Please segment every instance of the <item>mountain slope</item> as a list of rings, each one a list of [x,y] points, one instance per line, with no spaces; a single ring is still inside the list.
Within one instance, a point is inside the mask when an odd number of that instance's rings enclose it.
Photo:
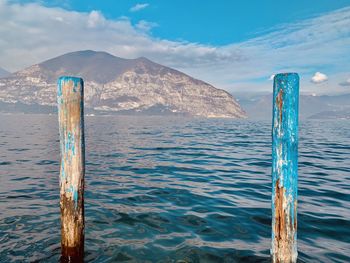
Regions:
[[[223,117],[238,118],[245,117],[245,114],[233,97],[228,93],[178,71],[155,63],[145,58],[131,59],[124,59],[116,57],[105,52],[85,51],[79,51],[60,56],[32,66],[0,80],[0,101],[14,103],[18,102],[26,104],[55,105],[56,101],[56,82],[59,76],[70,75],[83,77],[85,84],[85,104],[87,108],[103,111],[124,112],[163,112],[206,117]]]
[[[331,96],[329,95],[323,95],[319,96],[307,95],[301,94],[299,98],[299,115],[300,119],[315,118],[320,119],[324,114],[324,118],[331,118],[331,116],[335,118],[339,116],[347,116],[346,113],[349,112],[350,106],[350,94],[336,95]],[[246,111],[250,119],[266,119],[270,120],[272,117],[272,94],[239,94],[238,97],[239,102]]]
[[[9,75],[10,75],[10,73],[4,69],[0,67],[0,78],[5,77]]]

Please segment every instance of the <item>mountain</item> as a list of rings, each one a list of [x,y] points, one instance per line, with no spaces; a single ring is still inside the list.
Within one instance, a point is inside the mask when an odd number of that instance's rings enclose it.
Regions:
[[[147,114],[176,114],[206,117],[219,117],[240,118],[245,117],[245,113],[232,95],[223,90],[218,89],[202,81],[198,80],[178,71],[153,62],[143,57],[135,59],[127,59],[119,58],[105,52],[97,52],[88,50],[69,53],[26,68],[0,80],[0,101],[7,103],[19,103],[27,105],[56,106],[56,80],[63,75],[81,76],[84,80],[85,86],[84,94],[85,98],[85,105],[87,109],[99,112],[107,112]]]
[[[325,95],[318,96],[301,94],[299,98],[299,113],[300,119],[315,119],[346,118],[347,115],[350,109],[350,94],[334,95],[333,96]],[[243,107],[251,119],[272,119],[272,93],[247,93],[243,94],[237,94],[237,99],[242,107]]]
[[[10,75],[10,73],[4,69],[0,67],[0,78],[5,77],[9,75]]]
[[[310,119],[323,119],[321,120],[330,119],[346,119],[350,120],[350,106],[349,108],[342,110],[323,111],[319,113],[313,115],[308,118]]]

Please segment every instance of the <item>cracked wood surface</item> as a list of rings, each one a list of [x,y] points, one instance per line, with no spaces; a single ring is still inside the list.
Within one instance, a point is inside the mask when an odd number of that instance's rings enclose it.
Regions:
[[[273,262],[283,263],[288,262],[296,262],[297,258],[297,200],[298,160],[298,123],[299,77],[297,73],[286,73],[282,74],[277,74],[274,79],[273,106],[272,143],[272,241],[272,246],[271,253]]]
[[[60,175],[60,198],[61,220],[61,249],[63,262],[64,260],[77,262],[82,261],[84,252],[84,185],[85,163],[84,135],[83,102],[84,98],[83,93],[83,81],[81,78],[69,77],[62,77],[58,79],[57,92],[58,113],[59,121],[60,145],[61,158]]]

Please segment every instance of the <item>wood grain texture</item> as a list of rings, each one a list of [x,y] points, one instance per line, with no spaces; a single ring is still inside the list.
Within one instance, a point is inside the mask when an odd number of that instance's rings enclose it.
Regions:
[[[273,262],[296,262],[297,258],[297,192],[298,170],[298,115],[299,93],[299,76],[295,73],[287,73],[285,74],[277,74],[274,78],[273,105],[272,140],[272,238],[272,246],[271,253]]]
[[[62,258],[71,261],[82,261],[84,250],[84,186],[85,164],[84,127],[84,114],[83,110],[84,92],[84,86],[82,78],[68,77],[62,77],[58,79],[57,92],[58,113],[59,121],[60,145],[61,158],[60,175],[60,198],[61,220],[61,240]]]

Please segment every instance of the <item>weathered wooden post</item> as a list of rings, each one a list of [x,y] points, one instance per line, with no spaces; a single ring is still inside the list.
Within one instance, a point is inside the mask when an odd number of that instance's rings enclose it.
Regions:
[[[82,262],[84,251],[84,185],[85,163],[84,128],[84,115],[83,113],[84,101],[83,91],[84,87],[82,78],[68,77],[62,77],[58,79],[57,94],[60,141],[61,162],[60,171],[60,198],[61,220],[61,250],[62,256],[61,260],[65,261]]]
[[[277,74],[274,78],[273,103],[272,143],[272,248],[271,253],[273,262],[283,263],[288,262],[296,262],[297,258],[297,200],[298,158],[298,115],[299,93],[299,76],[295,73],[288,73],[284,74]]]

